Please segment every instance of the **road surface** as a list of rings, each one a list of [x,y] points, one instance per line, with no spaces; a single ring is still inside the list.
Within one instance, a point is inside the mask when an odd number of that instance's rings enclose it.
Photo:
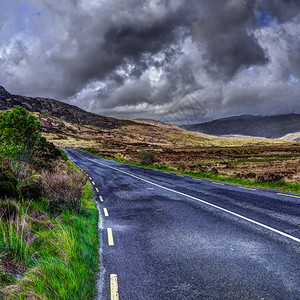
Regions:
[[[79,150],[65,149],[66,153],[75,164],[87,172],[99,205],[101,230],[101,279],[99,287],[99,299],[152,299],[166,300],[203,299],[300,299],[300,195],[257,188],[252,188],[206,180],[122,164],[100,158]]]

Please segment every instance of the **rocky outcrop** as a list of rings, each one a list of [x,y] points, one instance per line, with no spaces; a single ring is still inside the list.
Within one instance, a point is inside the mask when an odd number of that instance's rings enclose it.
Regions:
[[[12,95],[3,88],[5,87],[0,86],[0,99],[7,99],[12,97]]]

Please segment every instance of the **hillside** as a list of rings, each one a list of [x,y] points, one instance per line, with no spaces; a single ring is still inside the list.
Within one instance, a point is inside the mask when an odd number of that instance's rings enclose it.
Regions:
[[[290,135],[294,133],[300,132],[300,114],[286,114],[288,115],[266,116],[259,116],[245,115],[225,118],[219,119],[209,122],[202,123],[198,124],[181,126],[189,130],[196,131],[208,134],[218,135],[239,134],[251,136],[263,137],[270,138],[280,138],[286,136],[286,139],[293,139],[294,135]]]
[[[156,158],[156,166],[182,171],[200,172],[207,174],[213,174],[217,173],[223,176],[242,178],[255,178],[261,181],[266,181],[281,178],[289,182],[300,183],[299,169],[300,143],[242,135],[227,135],[219,136],[189,131],[180,127],[152,120],[144,120],[126,121],[94,115],[78,108],[61,102],[49,99],[14,96],[1,88],[0,110],[8,109],[15,105],[23,106],[29,110],[39,119],[44,130],[43,134],[47,139],[59,148],[80,148],[104,157],[130,162],[138,163],[140,154],[145,151],[154,151]]]
[[[185,132],[188,130],[174,124],[170,124],[162,122],[156,120],[148,119],[133,119],[134,122],[151,125],[159,127],[166,129],[173,130],[181,132]]]
[[[263,145],[286,143],[279,140],[269,140],[265,138],[257,137],[252,137],[241,135],[219,136],[190,131],[173,124],[168,124],[149,119],[122,120],[96,115],[85,111],[75,106],[51,99],[39,98],[35,98],[13,95],[0,86],[0,110],[5,110],[10,109],[15,105],[21,106],[34,113],[40,121],[44,130],[44,136],[50,141],[60,148],[71,147],[76,147],[95,148],[102,149],[103,153],[114,156],[116,154],[126,157],[132,154],[136,157],[142,147],[146,148],[167,149],[167,151],[174,148],[181,149],[197,147],[236,147],[249,145],[249,143]]]
[[[17,95],[13,95],[8,92],[0,85],[0,110],[5,110],[13,108],[13,106],[18,105],[24,107],[31,112],[38,112],[58,118],[73,123],[85,125],[89,125],[105,129],[111,129],[120,127],[126,125],[133,124],[134,122],[127,120],[121,120],[109,117],[106,117],[87,112],[75,106],[55,100],[51,99],[43,98],[34,98]]]
[[[198,172],[217,172],[221,175],[233,177],[250,178],[256,178],[267,181],[272,174],[291,182],[299,183],[300,177],[299,173],[300,143],[255,137],[243,136],[239,135],[222,137],[193,132],[171,130],[156,126],[140,123],[132,124],[109,130],[87,125],[79,125],[40,113],[34,113],[41,122],[45,130],[43,134],[46,138],[60,148],[80,148],[104,157],[130,162],[138,163],[140,153],[144,151],[154,151],[157,159],[155,164],[176,170]]]

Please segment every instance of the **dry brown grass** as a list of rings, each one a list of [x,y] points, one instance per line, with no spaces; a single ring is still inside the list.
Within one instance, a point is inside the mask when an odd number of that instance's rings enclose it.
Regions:
[[[54,206],[64,206],[72,209],[78,212],[81,206],[81,200],[82,192],[87,181],[86,174],[83,172],[78,172],[67,165],[63,164],[58,166],[52,171],[42,171],[41,176],[42,184],[44,192],[44,196],[49,199],[53,199],[52,202]]]
[[[237,135],[221,136],[216,136],[183,130],[177,131],[166,127],[150,126],[149,124],[131,125],[111,130],[104,130],[90,126],[78,126],[53,117],[38,115],[44,127],[48,128],[44,135],[57,146],[61,148],[92,148],[94,152],[101,156],[109,158],[117,158],[133,162],[139,162],[139,155],[142,150],[149,151],[154,149],[158,164],[164,164],[175,169],[207,172],[216,171],[221,175],[248,178],[266,179],[273,175],[278,176],[289,182],[300,183],[300,143],[287,141]]]

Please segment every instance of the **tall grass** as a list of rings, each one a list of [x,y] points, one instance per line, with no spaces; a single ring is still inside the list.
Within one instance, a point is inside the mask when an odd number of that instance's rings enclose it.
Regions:
[[[50,172],[43,171],[41,175],[45,198],[38,201],[27,202],[27,201],[0,200],[0,299],[93,299],[96,293],[96,277],[98,269],[98,213],[93,193],[84,173],[77,170],[70,163],[61,165]],[[49,204],[54,201],[60,208],[60,213],[53,218]],[[1,278],[12,275],[17,274],[19,279],[3,281]]]
[[[29,225],[29,218],[27,214],[27,208],[21,207],[11,200],[7,200],[6,204],[9,209],[13,204],[16,209],[16,213],[11,213],[11,215],[6,215],[5,219],[3,219],[3,215],[5,211],[2,212],[2,218],[0,215],[0,259],[11,266],[12,269],[17,270],[22,270],[26,267],[30,266],[31,262],[33,261],[36,254],[36,250],[32,239],[31,231]]]
[[[20,280],[15,283],[0,289],[0,299],[66,299],[93,299],[96,293],[95,281],[98,268],[98,214],[96,204],[93,200],[94,196],[89,184],[86,184],[82,197],[82,209],[79,214],[71,210],[64,210],[62,214],[56,219],[45,219],[43,222],[49,222],[51,226],[43,226],[41,221],[40,226],[36,226],[34,232],[36,241],[34,242],[35,248],[35,252],[23,251],[22,261],[26,261],[33,253],[36,259],[27,264],[27,270]],[[46,205],[39,204],[41,214],[46,212]],[[6,243],[10,246],[10,238],[6,234]],[[31,246],[27,248],[32,250]]]

